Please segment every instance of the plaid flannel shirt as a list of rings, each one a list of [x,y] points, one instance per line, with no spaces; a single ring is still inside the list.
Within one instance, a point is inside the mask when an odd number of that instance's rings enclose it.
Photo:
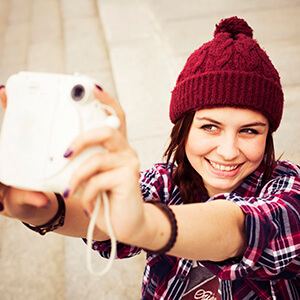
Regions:
[[[245,223],[248,245],[243,257],[229,259],[222,262],[213,262],[209,261],[201,262],[212,272],[222,279],[221,284],[222,299],[252,299],[272,299],[293,300],[300,299],[300,167],[284,160],[278,164],[274,171],[271,179],[263,187],[261,182],[262,174],[261,167],[247,177],[241,185],[232,193],[219,194],[209,199],[201,194],[196,195],[198,202],[211,201],[218,199],[225,199],[235,202],[243,211],[245,215]],[[181,299],[188,283],[188,276],[192,266],[192,261],[167,255],[148,255],[144,273],[142,291],[142,299],[153,299],[174,300]],[[170,169],[163,164],[157,164],[151,169],[141,173],[140,182],[143,195],[145,201],[155,198],[159,198],[169,205],[181,205],[182,201],[177,187],[172,182],[170,175]],[[141,249],[131,246],[119,243],[117,247],[117,258],[126,258],[140,253]],[[110,252],[110,241],[101,242],[93,241],[93,248],[104,257],[108,257]]]

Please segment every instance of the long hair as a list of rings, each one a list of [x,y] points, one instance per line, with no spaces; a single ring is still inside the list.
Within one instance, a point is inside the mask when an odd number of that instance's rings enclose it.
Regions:
[[[176,122],[172,130],[170,137],[171,139],[169,145],[164,154],[167,164],[171,163],[172,167],[171,168],[172,172],[171,175],[173,181],[179,188],[182,199],[184,203],[191,203],[195,202],[194,192],[197,190],[207,195],[207,191],[204,185],[201,175],[197,173],[190,163],[186,155],[185,147],[193,120],[195,112],[190,113],[185,115]],[[267,137],[264,158],[263,160],[264,170],[262,178],[262,182],[265,183],[270,177],[276,164],[275,157],[272,133],[269,130]],[[177,168],[174,168],[175,164]]]

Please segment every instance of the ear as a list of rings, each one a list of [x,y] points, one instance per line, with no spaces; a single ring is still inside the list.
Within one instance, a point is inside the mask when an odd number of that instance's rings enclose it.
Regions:
[[[7,97],[5,92],[5,88],[3,85],[0,89],[0,97],[1,103],[5,111],[7,104]]]

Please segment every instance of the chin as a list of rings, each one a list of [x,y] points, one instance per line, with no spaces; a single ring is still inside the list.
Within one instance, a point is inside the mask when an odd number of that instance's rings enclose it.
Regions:
[[[209,190],[213,191],[213,193],[214,195],[218,194],[223,193],[229,193],[233,191],[239,186],[240,186],[241,182],[229,184],[227,183],[221,182],[217,183],[215,182],[211,184],[205,184],[206,187],[209,192]],[[212,196],[213,196],[213,195],[209,195]]]

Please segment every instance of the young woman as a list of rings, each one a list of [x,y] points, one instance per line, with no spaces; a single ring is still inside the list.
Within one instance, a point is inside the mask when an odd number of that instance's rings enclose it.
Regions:
[[[85,237],[88,220],[83,214],[91,214],[97,195],[104,190],[108,194],[113,228],[118,241],[117,256],[121,258],[136,255],[143,249],[148,252],[141,299],[300,299],[300,168],[291,162],[275,161],[272,134],[280,124],[283,106],[283,96],[279,75],[266,54],[252,37],[252,30],[244,20],[233,17],[222,21],[217,25],[213,40],[203,45],[191,55],[179,76],[173,92],[170,107],[170,118],[174,125],[169,146],[166,152],[166,163],[155,164],[150,170],[140,173],[138,159],[134,151],[127,142],[124,129],[124,116],[114,100],[103,91],[95,90],[95,94],[100,100],[116,107],[123,122],[122,131],[109,128],[91,131],[77,138],[66,151],[65,157],[71,158],[90,145],[100,144],[109,150],[90,159],[75,172],[65,193],[66,217],[64,225],[57,228],[56,232],[74,236]],[[4,214],[18,218],[25,222],[36,225],[46,224],[57,211],[56,195],[20,191],[8,187],[1,201]],[[102,207],[96,221],[98,228],[94,237],[93,248],[105,257],[109,256],[111,246],[109,240]],[[85,185],[79,202],[73,195],[83,182]]]

